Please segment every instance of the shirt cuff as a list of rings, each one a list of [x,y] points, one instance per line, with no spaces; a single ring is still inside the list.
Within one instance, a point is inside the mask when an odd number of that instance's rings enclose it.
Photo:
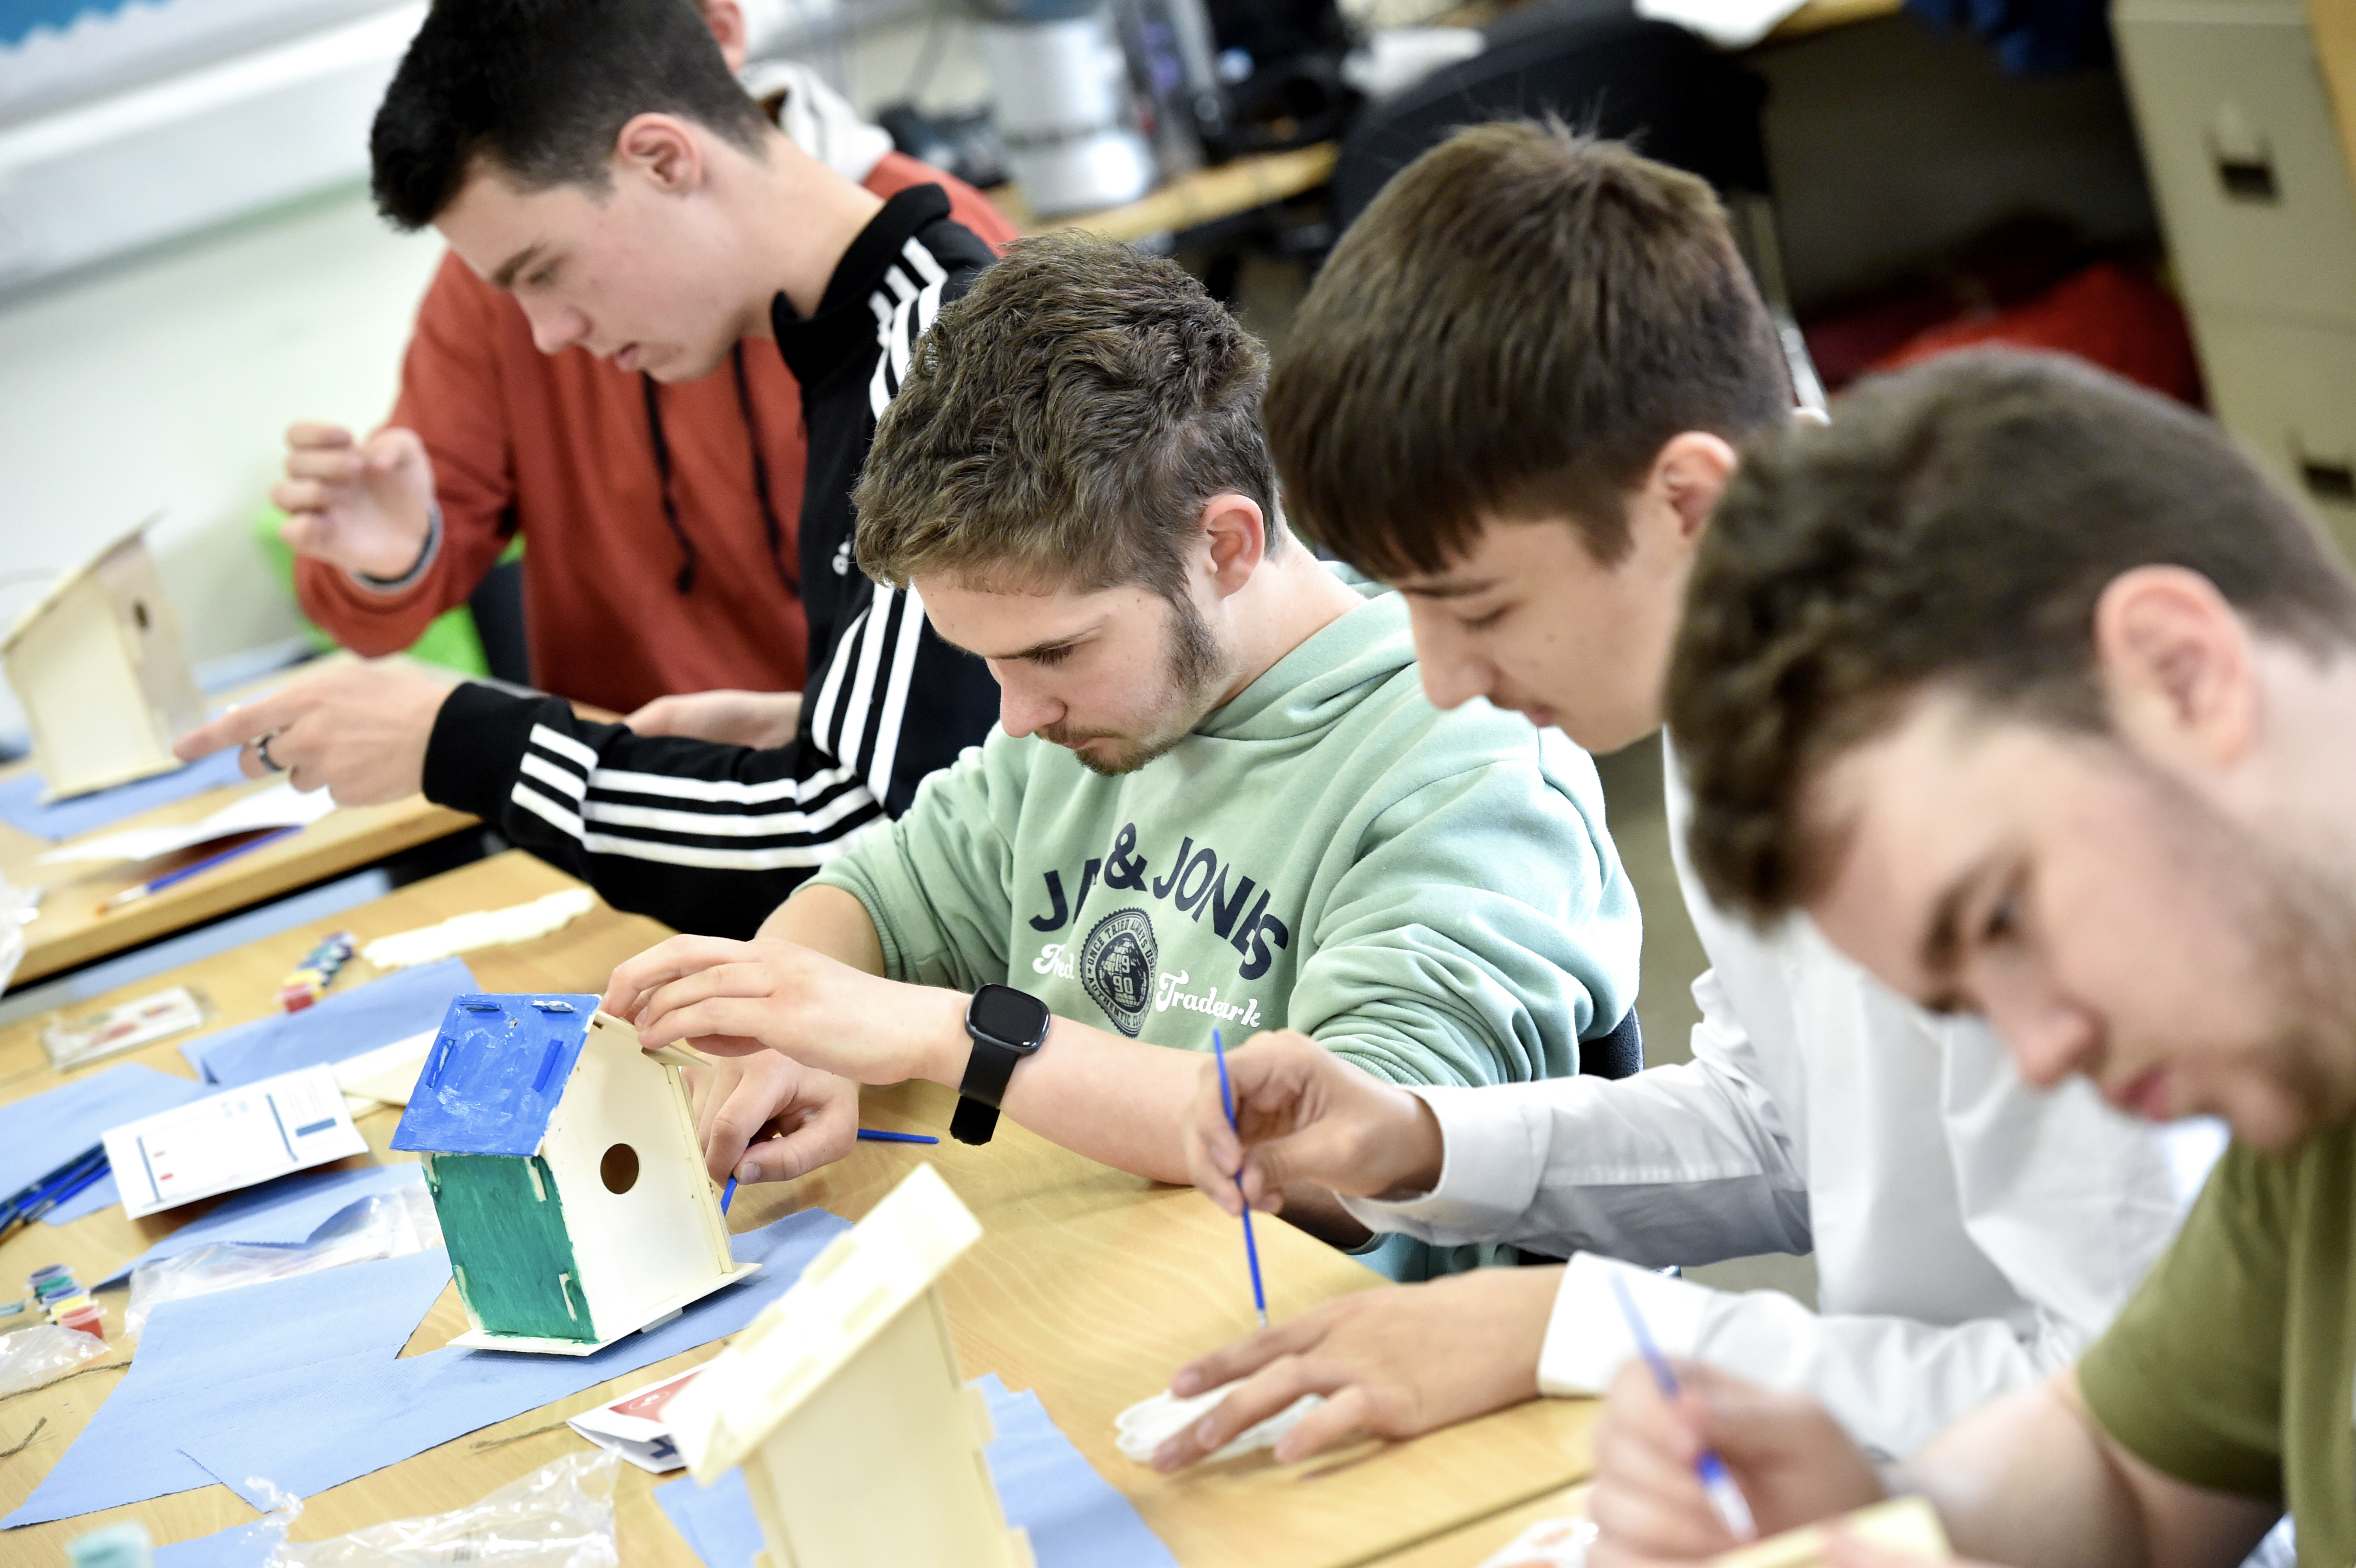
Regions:
[[[429,505],[429,527],[425,540],[417,558],[411,567],[397,577],[386,578],[355,571],[349,574],[365,590],[375,594],[388,596],[398,594],[415,585],[432,565],[438,554],[444,536],[443,515],[436,501]]]
[[[1588,1253],[1579,1253],[1569,1262],[1558,1295],[1540,1356],[1538,1383],[1541,1393],[1557,1396],[1601,1395],[1622,1366],[1640,1353],[1612,1283],[1615,1276],[1623,1280],[1656,1347],[1666,1356],[1691,1357],[1699,1344],[1712,1292],[1691,1283]]]
[[[1409,1089],[1430,1107],[1442,1135],[1442,1163],[1438,1183],[1428,1193],[1397,1201],[1342,1197],[1344,1210],[1373,1230],[1412,1232],[1431,1239],[1443,1234],[1471,1240],[1491,1238],[1521,1218],[1535,1200],[1544,1154],[1515,1097],[1492,1086],[1421,1086]]]

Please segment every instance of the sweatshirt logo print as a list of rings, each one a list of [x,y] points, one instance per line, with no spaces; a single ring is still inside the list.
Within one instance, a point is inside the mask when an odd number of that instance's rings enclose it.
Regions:
[[[1107,915],[1093,928],[1081,946],[1079,976],[1089,997],[1125,1035],[1137,1038],[1152,1002],[1159,954],[1151,922],[1144,911],[1130,907]]]
[[[1186,836],[1162,877],[1150,875],[1148,856],[1138,852],[1139,833],[1133,822],[1119,827],[1108,857],[1089,859],[1080,870],[1076,897],[1068,897],[1061,871],[1048,869],[1043,874],[1048,909],[1027,923],[1041,933],[1078,927],[1079,916],[1096,887],[1132,891],[1166,903],[1198,924],[1206,923],[1242,956],[1237,976],[1248,982],[1268,973],[1277,950],[1288,948],[1290,933],[1287,922],[1269,911],[1270,892],[1209,846]]]

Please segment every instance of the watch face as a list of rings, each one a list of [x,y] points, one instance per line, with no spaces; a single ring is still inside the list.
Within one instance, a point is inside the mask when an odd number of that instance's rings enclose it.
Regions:
[[[993,1039],[1018,1046],[1028,1045],[1040,1036],[1049,1015],[1044,1004],[1027,994],[1005,986],[989,985],[977,992],[971,1005],[969,1019],[976,1029]]]

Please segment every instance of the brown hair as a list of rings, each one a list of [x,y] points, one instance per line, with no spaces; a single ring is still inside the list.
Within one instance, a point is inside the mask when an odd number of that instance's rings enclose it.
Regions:
[[[1803,795],[1833,758],[1885,732],[1920,693],[1942,687],[1995,711],[2093,735],[2110,727],[2092,632],[2098,598],[2119,574],[2144,564],[2171,564],[2200,572],[2255,627],[2321,656],[2356,642],[2356,587],[2314,526],[2259,475],[2212,422],[2178,405],[2061,356],[1988,351],[1954,355],[1864,384],[1843,400],[1829,428],[1794,426],[1763,434],[1748,448],[1699,550],[1670,674],[1667,719],[1694,800],[1687,847],[1710,896],[1764,923],[1821,891],[1832,850],[1805,817]]]
[[[1268,519],[1269,553],[1279,549],[1274,476],[1258,420],[1267,366],[1264,349],[1175,263],[1071,231],[1012,244],[962,299],[946,307],[916,347],[911,368],[880,421],[855,495],[858,560],[878,581],[904,586],[912,576],[947,573],[971,581],[1096,589],[1134,583],[1175,600],[1183,592],[1183,551],[1210,497],[1231,491],[1257,501]]]
[[[1470,549],[1484,517],[1569,519],[1599,562],[1615,564],[1630,547],[1622,504],[1668,440],[1688,430],[1735,439],[1789,416],[1794,395],[1773,325],[1735,249],[1719,203],[1703,180],[1640,156],[1625,144],[1574,134],[1555,122],[1493,123],[1461,131],[1395,176],[1339,242],[1298,313],[1266,400],[1269,440],[1295,524],[1342,558],[1378,577],[1440,571]]]

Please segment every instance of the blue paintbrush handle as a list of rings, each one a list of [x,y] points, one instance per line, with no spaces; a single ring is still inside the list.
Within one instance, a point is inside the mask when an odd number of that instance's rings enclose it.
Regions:
[[[1258,1257],[1249,1202],[1246,1200],[1242,1206],[1242,1219],[1249,1275],[1258,1321],[1262,1328],[1268,1328],[1269,1320],[1261,1273]],[[1221,1031],[1214,1026],[1215,1056],[1221,1087],[1224,1111],[1232,1130],[1238,1131],[1230,1081],[1225,1061]],[[1239,1174],[1236,1179],[1239,1198],[1244,1197]]]

